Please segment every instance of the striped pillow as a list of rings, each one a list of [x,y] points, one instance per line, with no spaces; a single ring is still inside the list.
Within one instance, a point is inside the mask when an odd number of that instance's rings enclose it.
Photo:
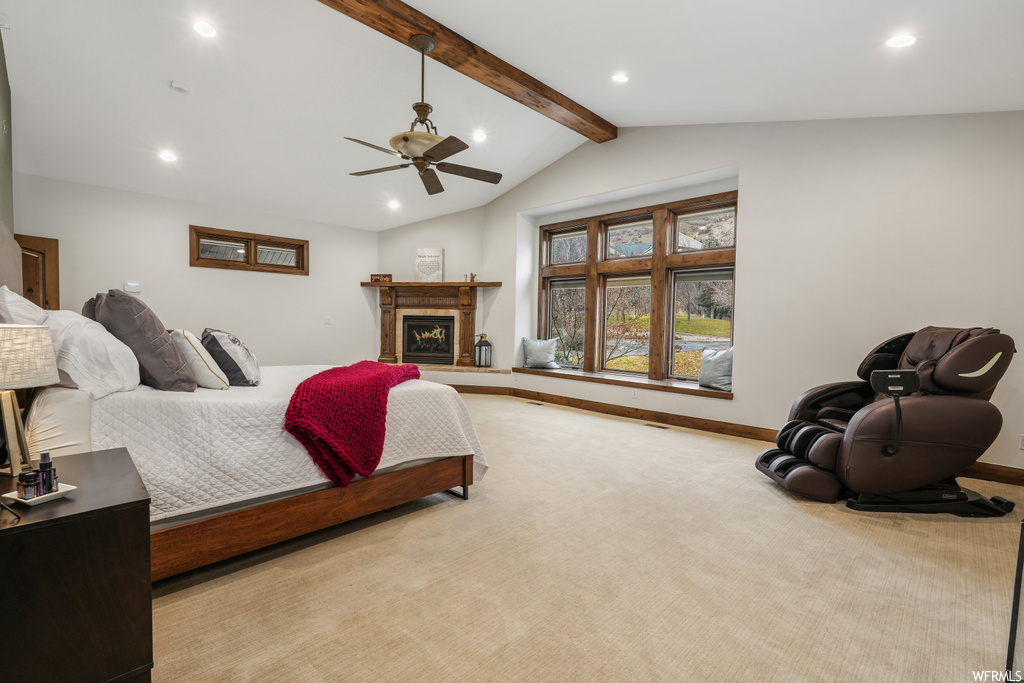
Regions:
[[[226,375],[195,335],[186,330],[180,329],[167,330],[192,370],[200,387],[212,389],[228,389],[229,383]]]
[[[236,337],[229,333],[219,330],[208,328],[202,334],[202,345],[210,354],[226,375],[231,386],[256,386],[260,384],[260,370],[256,356]]]

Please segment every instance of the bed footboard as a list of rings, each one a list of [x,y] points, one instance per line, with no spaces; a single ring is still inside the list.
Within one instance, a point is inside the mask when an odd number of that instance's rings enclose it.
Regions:
[[[468,488],[473,478],[473,455],[448,458],[355,481],[347,487],[319,490],[156,531],[151,534],[152,571],[151,579],[155,581],[293,538],[456,487],[462,487],[463,496],[468,497]]]

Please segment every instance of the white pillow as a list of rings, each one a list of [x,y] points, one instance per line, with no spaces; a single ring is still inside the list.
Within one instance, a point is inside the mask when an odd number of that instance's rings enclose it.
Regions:
[[[182,353],[193,372],[200,387],[212,389],[229,389],[228,379],[217,363],[195,335],[183,329],[169,330],[171,338]]]
[[[58,310],[49,311],[42,322],[50,328],[59,373],[62,385],[77,387],[96,400],[116,391],[130,391],[138,386],[140,379],[138,361],[131,349],[112,335],[100,324],[72,311]]]
[[[0,323],[7,323],[37,325],[41,324],[48,312],[4,286],[0,287]]]

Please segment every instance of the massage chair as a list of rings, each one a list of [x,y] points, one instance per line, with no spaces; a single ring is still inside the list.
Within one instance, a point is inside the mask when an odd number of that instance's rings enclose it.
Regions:
[[[996,329],[928,327],[887,340],[870,352],[856,372],[860,380],[826,384],[808,390],[794,402],[787,422],[778,433],[776,445],[756,458],[756,468],[792,493],[832,504],[846,497],[848,506],[859,511],[946,512],[969,517],[1001,516],[1013,509],[1015,503],[999,497],[988,499],[958,486],[954,477],[979,459],[996,438],[1002,426],[1001,414],[989,399],[1015,353],[1013,340]]]

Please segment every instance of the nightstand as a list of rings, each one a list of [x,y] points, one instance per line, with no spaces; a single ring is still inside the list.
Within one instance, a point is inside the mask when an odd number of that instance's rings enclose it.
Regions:
[[[5,655],[0,663],[0,679],[7,681],[58,681],[65,683],[149,681],[153,663],[149,523],[149,495],[125,448],[53,458],[60,481],[78,487],[66,497],[34,506],[11,505],[23,517],[20,523],[7,511],[0,513],[0,602],[5,616],[0,621],[0,639]],[[15,479],[0,478],[0,494],[16,489]]]

